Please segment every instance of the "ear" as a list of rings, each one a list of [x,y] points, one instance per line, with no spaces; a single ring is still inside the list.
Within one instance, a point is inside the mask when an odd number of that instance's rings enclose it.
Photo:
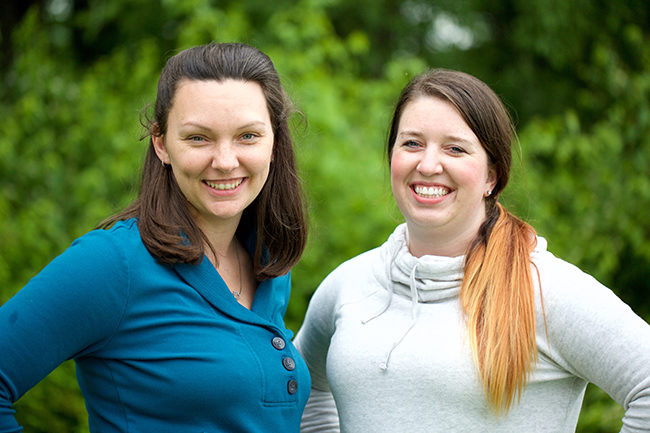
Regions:
[[[170,158],[166,149],[164,141],[164,135],[155,133],[157,128],[154,128],[154,131],[151,137],[153,146],[156,153],[159,158],[163,164],[170,164]]]
[[[487,180],[486,184],[487,188],[485,195],[486,197],[491,195],[493,191],[496,186],[498,180],[497,177],[496,172],[493,167],[489,167],[488,172]]]

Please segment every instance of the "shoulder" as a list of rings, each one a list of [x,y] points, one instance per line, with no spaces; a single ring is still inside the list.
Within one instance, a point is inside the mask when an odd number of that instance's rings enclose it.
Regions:
[[[358,255],[343,262],[330,273],[325,280],[339,280],[353,278],[357,278],[365,271],[371,270],[380,263],[381,259],[380,251],[381,247],[377,247]]]
[[[95,229],[76,239],[71,245],[70,249],[81,250],[90,259],[94,258],[104,261],[114,258],[131,259],[140,255],[148,252],[142,242],[136,219],[127,219],[129,220],[119,221],[107,229]]]
[[[155,261],[148,252],[141,241],[135,220],[126,220],[117,223],[109,229],[95,229],[74,240],[71,245],[50,263],[47,268],[53,268],[57,271],[48,274],[49,278],[57,275],[81,281],[94,281],[103,285],[112,283],[122,285],[129,276],[131,269],[140,267],[142,260]]]
[[[602,284],[593,276],[585,272],[573,264],[557,257],[551,252],[545,250],[533,253],[532,261],[539,274],[542,289],[544,295],[555,296],[583,296],[590,292],[601,294],[601,296],[612,291]]]
[[[106,229],[95,229],[76,239],[71,245],[83,244],[88,245],[93,244],[101,248],[109,248],[112,246],[121,245],[126,243],[141,242],[139,230],[137,224],[137,220],[132,218],[127,220],[117,222],[112,226]]]
[[[356,302],[367,298],[388,286],[387,275],[387,270],[394,260],[397,253],[404,247],[406,236],[406,224],[400,224],[383,244],[360,254],[342,263],[331,272],[323,281],[317,290],[317,294],[321,292],[331,298],[335,297],[339,303]]]
[[[539,288],[545,313],[550,327],[555,323],[567,324],[579,321],[597,323],[602,323],[613,318],[634,315],[630,307],[626,304],[609,288],[600,282],[596,278],[570,263],[557,257],[549,251],[544,250],[533,254],[533,280],[537,283],[535,268],[539,274]]]
[[[317,290],[322,291],[326,291],[335,293],[344,292],[350,293],[348,289],[354,288],[355,293],[376,285],[375,272],[377,268],[381,267],[382,260],[381,255],[381,247],[378,247],[347,260],[335,268],[323,281]]]
[[[317,321],[317,316],[328,322],[343,305],[360,302],[381,290],[381,286],[376,279],[374,270],[381,259],[380,248],[375,248],[343,262],[332,271],[319,285],[311,297],[307,311],[307,317]]]

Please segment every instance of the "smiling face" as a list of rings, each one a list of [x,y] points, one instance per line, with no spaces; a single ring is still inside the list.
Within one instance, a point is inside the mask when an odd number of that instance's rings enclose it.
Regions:
[[[191,206],[192,213],[202,230],[209,231],[217,225],[226,223],[237,225],[245,208],[253,202],[266,182],[269,172],[274,142],[274,135],[264,94],[259,83],[229,79],[220,82],[213,80],[202,81],[192,80],[182,80],[177,87],[168,119],[166,133],[152,138],[156,153],[162,162],[170,165],[178,185]]]
[[[485,198],[496,183],[493,171],[489,169],[487,153],[476,136],[453,106],[441,98],[422,96],[409,101],[402,111],[391,157],[391,186],[398,206],[405,218],[409,232],[409,246],[411,253],[417,256],[428,254],[455,256],[464,254],[485,218]]]

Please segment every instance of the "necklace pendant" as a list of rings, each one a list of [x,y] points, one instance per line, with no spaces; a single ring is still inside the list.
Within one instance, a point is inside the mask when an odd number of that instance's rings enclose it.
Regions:
[[[234,297],[238,300],[240,299],[240,294],[239,292],[231,291]]]

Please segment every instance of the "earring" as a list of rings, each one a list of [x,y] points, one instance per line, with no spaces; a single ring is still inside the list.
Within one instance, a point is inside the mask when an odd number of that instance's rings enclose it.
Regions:
[[[487,195],[488,197],[492,194],[492,190],[491,189],[487,191]]]

